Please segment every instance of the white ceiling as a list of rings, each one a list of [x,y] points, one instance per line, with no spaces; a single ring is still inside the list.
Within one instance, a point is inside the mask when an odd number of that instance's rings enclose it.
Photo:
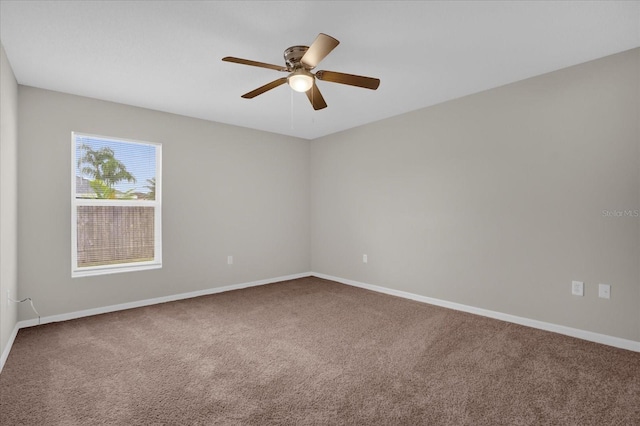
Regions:
[[[640,46],[640,1],[535,2],[479,1],[472,2],[328,1],[305,2],[129,1],[0,1],[0,36],[19,84],[33,86],[309,139],[314,138]],[[240,95],[284,75],[276,71],[220,61],[226,55],[283,65],[282,51],[291,45],[310,44],[321,31],[338,39],[342,43],[316,68],[381,78],[379,90],[375,91],[321,81],[317,83],[329,107],[315,112],[303,93],[294,93],[286,84],[248,101]]]

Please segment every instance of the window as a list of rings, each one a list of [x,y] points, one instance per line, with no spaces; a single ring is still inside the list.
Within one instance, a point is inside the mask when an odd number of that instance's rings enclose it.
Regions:
[[[77,277],[158,268],[162,267],[161,226],[161,145],[147,142],[132,141],[100,136],[72,133],[72,276]]]

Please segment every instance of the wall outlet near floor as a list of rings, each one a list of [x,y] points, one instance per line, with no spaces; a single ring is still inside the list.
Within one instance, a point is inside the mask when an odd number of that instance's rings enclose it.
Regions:
[[[584,283],[580,281],[572,281],[572,295],[580,296],[584,296]]]
[[[368,258],[367,254],[363,254],[363,255],[362,259],[363,263],[368,263]]]
[[[232,265],[233,263],[233,256],[227,256],[227,263],[228,265]]]
[[[611,287],[610,285],[606,284],[599,284],[598,293],[599,298],[610,299]]]

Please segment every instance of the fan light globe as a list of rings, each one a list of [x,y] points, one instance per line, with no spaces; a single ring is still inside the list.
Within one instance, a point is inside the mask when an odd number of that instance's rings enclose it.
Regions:
[[[309,73],[302,70],[298,70],[289,75],[288,79],[288,83],[292,89],[298,92],[306,92],[312,87],[313,83],[313,76]]]

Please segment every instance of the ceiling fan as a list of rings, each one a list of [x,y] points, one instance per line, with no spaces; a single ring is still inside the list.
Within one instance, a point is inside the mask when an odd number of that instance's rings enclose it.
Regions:
[[[315,74],[311,72],[340,42],[336,39],[321,32],[310,46],[294,46],[287,48],[284,52],[285,66],[276,65],[233,57],[223,57],[223,61],[271,69],[290,74],[286,77],[280,78],[264,85],[243,95],[242,98],[251,99],[283,84],[288,83],[292,89],[298,92],[305,92],[314,109],[318,110],[328,107],[316,84],[315,79],[376,90],[380,83],[380,79],[337,72],[319,70]]]

